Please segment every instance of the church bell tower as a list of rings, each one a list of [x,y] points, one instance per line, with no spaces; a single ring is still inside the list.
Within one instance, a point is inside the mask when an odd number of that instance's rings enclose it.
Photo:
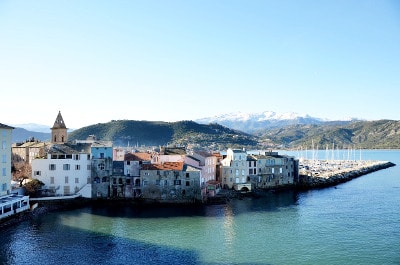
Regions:
[[[67,142],[68,138],[66,125],[65,124],[60,111],[59,112],[52,128],[51,129],[51,143],[56,144],[62,144],[66,142]]]

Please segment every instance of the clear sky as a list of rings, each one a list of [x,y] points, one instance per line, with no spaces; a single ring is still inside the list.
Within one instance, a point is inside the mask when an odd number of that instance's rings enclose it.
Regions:
[[[400,120],[400,1],[368,0],[319,1],[291,0],[276,1],[230,0],[169,0],[117,1],[64,0],[12,1],[0,0],[0,123],[10,124],[35,123],[52,126],[60,109],[68,128],[78,128],[96,123],[122,119],[167,121],[190,120],[234,112],[295,112],[321,118],[338,119],[353,117],[371,120],[384,119]]]

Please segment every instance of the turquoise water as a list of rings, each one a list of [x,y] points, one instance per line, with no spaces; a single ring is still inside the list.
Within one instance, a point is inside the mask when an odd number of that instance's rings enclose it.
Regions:
[[[261,198],[253,199],[234,200],[227,204],[193,208],[177,207],[168,207],[152,209],[138,209],[127,207],[96,207],[48,214],[1,231],[0,244],[0,264],[7,264],[400,264],[400,167],[396,166],[366,175],[335,187],[304,192],[292,192],[270,193]],[[362,159],[385,160],[400,164],[400,151],[363,151]]]

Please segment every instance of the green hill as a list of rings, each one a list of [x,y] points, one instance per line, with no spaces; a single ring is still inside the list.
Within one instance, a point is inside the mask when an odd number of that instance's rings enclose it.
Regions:
[[[322,149],[327,147],[331,148],[334,142],[335,147],[344,148],[352,147],[368,149],[400,149],[400,121],[389,120],[342,122],[328,122],[321,124],[293,125],[277,128],[267,128],[252,135],[237,131],[215,123],[205,125],[190,121],[166,122],[123,120],[117,120],[106,123],[97,124],[77,129],[69,134],[69,140],[85,139],[90,135],[95,135],[97,139],[114,141],[114,146],[129,146],[141,145],[150,146],[173,145],[206,147],[214,149],[224,150],[228,147],[235,148],[297,148],[301,146],[305,148],[318,148]]]
[[[257,136],[264,142],[268,142],[288,148],[296,148],[300,146],[304,146],[311,148],[314,143],[314,148],[324,148],[328,145],[330,149],[333,143],[340,148],[346,148],[350,146],[365,149],[400,149],[400,121],[386,120],[379,120],[377,121],[357,121],[345,124],[327,123],[320,125],[297,125],[287,126],[283,128],[275,129],[268,129],[258,132]]]
[[[69,140],[80,139],[85,139],[90,135],[94,135],[101,140],[109,140],[114,142],[114,146],[132,146],[136,145],[157,146],[170,144],[181,145],[191,145],[205,147],[219,148],[223,149],[227,147],[257,147],[257,137],[234,130],[228,128],[217,124],[211,124],[205,125],[196,123],[192,121],[166,122],[143,121],[125,120],[115,120],[110,122],[92,125],[75,130],[69,134]]]

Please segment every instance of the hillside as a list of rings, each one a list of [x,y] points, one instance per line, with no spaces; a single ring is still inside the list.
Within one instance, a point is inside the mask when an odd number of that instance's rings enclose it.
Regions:
[[[17,127],[13,130],[12,135],[12,142],[14,143],[21,142],[25,142],[25,141],[30,139],[33,138],[40,141],[46,141],[50,140],[51,136],[51,133],[49,128],[48,133],[39,132],[27,130],[28,129],[20,128]]]
[[[98,139],[114,141],[114,146],[133,146],[137,145],[156,146],[171,144],[182,145],[198,145],[204,147],[220,148],[224,149],[228,147],[257,147],[257,137],[234,130],[228,128],[218,124],[210,124],[206,125],[196,123],[192,121],[166,122],[143,121],[125,120],[118,120],[105,123],[97,124],[81,128],[74,131],[69,134],[69,140],[80,139],[85,139],[90,135],[95,135]]]
[[[315,124],[299,124],[276,127],[264,127],[253,134],[249,134],[214,123],[206,124],[201,124],[191,121],[165,122],[122,120],[117,120],[106,123],[96,124],[78,129],[69,133],[69,140],[85,139],[90,135],[95,135],[99,139],[113,141],[115,146],[143,146],[157,146],[171,144],[199,147],[205,147],[222,150],[228,147],[235,148],[271,148],[275,149],[282,148],[312,148],[313,143],[315,148],[331,148],[334,142],[335,147],[344,148],[350,147],[369,149],[400,149],[400,121],[387,120],[369,121],[345,121],[327,122]],[[32,137],[44,141],[50,139],[50,134],[40,133],[25,130],[17,127],[13,132],[13,142],[22,142]]]
[[[333,143],[340,148],[352,146],[353,147],[367,149],[396,149],[400,148],[400,121],[386,120],[380,120],[376,121],[356,121],[345,124],[333,122],[320,125],[295,125],[272,129],[266,129],[255,134],[265,143],[280,145],[281,147],[294,148],[301,146],[309,148],[314,144],[314,147],[324,148],[328,145],[330,149]]]

